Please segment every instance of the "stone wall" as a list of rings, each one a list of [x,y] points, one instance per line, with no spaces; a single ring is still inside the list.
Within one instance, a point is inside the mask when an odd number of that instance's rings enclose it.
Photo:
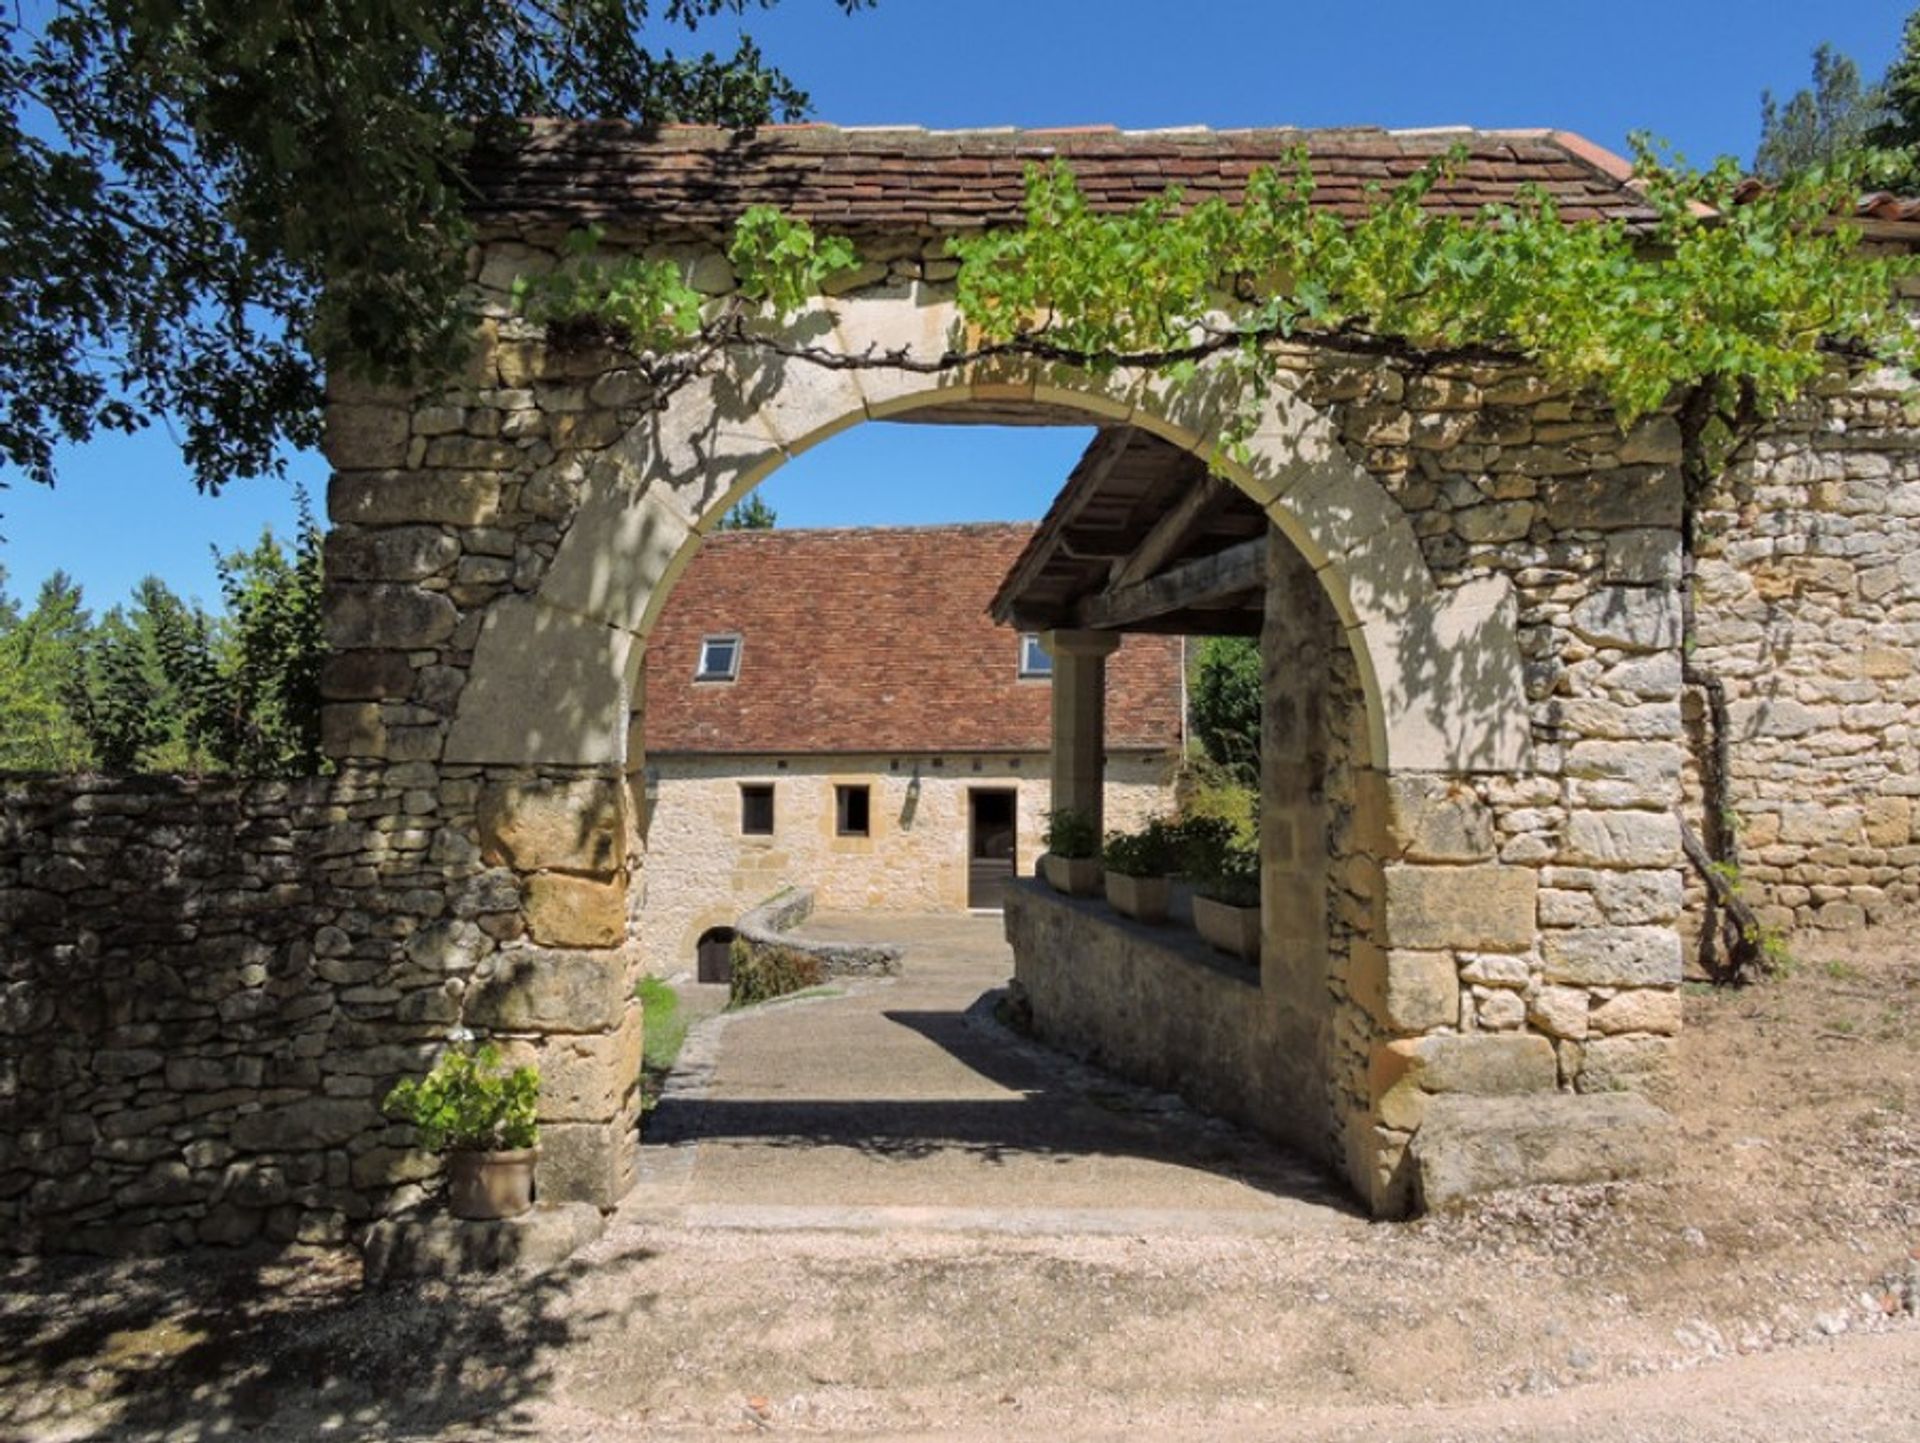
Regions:
[[[302,783],[186,783],[161,779],[13,779],[0,788],[0,1235],[10,1247],[150,1250],[202,1242],[343,1241],[366,1221],[418,1201],[438,1173],[438,1161],[414,1149],[411,1129],[382,1119],[377,1103],[396,1079],[429,1067],[456,1025],[487,1032],[542,1068],[542,1187],[548,1195],[613,1200],[626,1190],[618,1152],[606,1145],[604,1117],[633,1115],[640,1025],[626,953],[544,951],[530,968],[528,892],[512,865],[534,867],[545,832],[578,842],[581,807],[553,805],[554,788],[416,766],[344,772]]]
[[[1765,924],[1788,932],[1885,923],[1909,914],[1920,897],[1920,576],[1920,436],[1907,409],[1911,391],[1892,377],[1835,375],[1822,393],[1786,410],[1732,466],[1702,509],[1696,591],[1696,664],[1722,679],[1731,719],[1731,796],[1743,886]],[[1708,719],[1702,707],[1689,720],[1704,745]],[[1689,797],[1700,825],[1698,777],[1690,776]]]
[[[935,757],[835,757],[745,758],[654,756],[648,762],[658,790],[646,826],[647,863],[640,880],[637,928],[648,969],[666,975],[693,966],[698,939],[708,928],[731,926],[739,913],[787,884],[812,889],[824,911],[952,912],[968,908],[969,789],[992,788],[1017,792],[1017,867],[1029,876],[1041,851],[1050,790],[1046,755],[955,755]],[[1108,826],[1128,829],[1172,808],[1172,758],[1119,755],[1109,758],[1105,805]],[[834,786],[843,783],[870,786],[870,836],[836,836]],[[769,837],[742,836],[740,786],[750,782],[775,787],[775,833]]]

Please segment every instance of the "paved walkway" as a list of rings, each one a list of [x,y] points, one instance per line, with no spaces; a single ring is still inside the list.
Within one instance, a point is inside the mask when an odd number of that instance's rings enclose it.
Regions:
[[[643,1132],[641,1184],[628,1202],[629,1213],[705,1225],[827,1227],[910,1225],[1023,1232],[1173,1230],[1252,1232],[1350,1224],[1352,1212],[1317,1170],[1237,1128],[1192,1112],[1173,1098],[1131,1087],[1008,1032],[991,1019],[991,995],[1013,972],[999,916],[875,917],[818,917],[806,933],[835,939],[901,941],[909,946],[901,978],[840,983],[831,995],[796,998],[711,1018],[695,1027],[674,1078]]]

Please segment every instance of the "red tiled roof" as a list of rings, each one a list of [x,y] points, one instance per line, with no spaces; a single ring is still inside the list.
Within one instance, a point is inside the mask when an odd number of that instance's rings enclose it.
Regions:
[[[1322,203],[1342,215],[1363,210],[1369,186],[1391,186],[1458,144],[1467,158],[1427,199],[1431,209],[1468,214],[1491,202],[1511,202],[1521,186],[1536,185],[1554,197],[1568,221],[1616,219],[1637,227],[1651,224],[1656,214],[1629,185],[1627,162],[1578,136],[1553,131],[1298,129],[1122,131],[1101,127],[1072,130],[931,131],[915,128],[768,127],[746,133],[693,125],[646,129],[628,121],[530,121],[524,138],[475,152],[467,169],[478,193],[471,209],[484,226],[602,223],[628,232],[709,234],[726,229],[751,204],[771,204],[808,221],[857,234],[892,230],[967,231],[1020,223],[1026,166],[1065,157],[1096,210],[1124,210],[1178,183],[1191,198],[1239,197],[1252,170],[1286,164],[1295,146],[1306,146]]]
[[[1920,197],[1880,191],[1861,194],[1855,203],[1851,219],[1872,235],[1896,236],[1911,242],[1920,241]],[[1768,182],[1757,177],[1748,177],[1734,191],[1735,204],[1745,204],[1769,193],[1772,188]]]
[[[647,751],[757,754],[1047,751],[1050,743],[1050,685],[1017,678],[1018,634],[993,624],[985,610],[1002,578],[1034,531],[1029,523],[927,527],[723,532],[708,538],[676,585],[650,639],[645,660]],[[1172,636],[1129,636],[1108,663],[1108,745],[1115,749],[1171,749],[1180,745],[1180,641]],[[703,637],[736,632],[744,638],[736,682],[694,682]]]

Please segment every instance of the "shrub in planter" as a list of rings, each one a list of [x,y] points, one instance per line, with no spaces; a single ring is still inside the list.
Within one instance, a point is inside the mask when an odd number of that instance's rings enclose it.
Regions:
[[[1207,859],[1206,870],[1192,877],[1195,894],[1193,908],[1195,925],[1205,939],[1216,949],[1257,963],[1260,955],[1260,881],[1258,852],[1241,847],[1227,847]]]
[[[1092,817],[1074,808],[1059,808],[1048,812],[1045,835],[1046,851],[1041,860],[1042,875],[1056,891],[1077,896],[1096,895],[1100,889],[1100,864],[1097,856],[1099,839]]]
[[[448,1206],[456,1217],[482,1220],[516,1217],[531,1208],[534,1167],[537,1156],[537,1070],[529,1065],[506,1071],[496,1047],[489,1043],[476,1048],[456,1044],[424,1078],[402,1080],[387,1094],[382,1110],[415,1126],[425,1147],[448,1156]]]
[[[1114,832],[1109,834],[1102,854],[1107,901],[1119,911],[1149,924],[1165,921],[1171,896],[1171,875],[1180,863],[1180,833],[1174,825],[1155,817],[1136,833]]]

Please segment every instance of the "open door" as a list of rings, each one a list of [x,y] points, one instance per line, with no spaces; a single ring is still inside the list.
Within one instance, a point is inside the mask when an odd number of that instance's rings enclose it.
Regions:
[[[1002,907],[1005,884],[1017,873],[1017,792],[1010,789],[968,789],[970,814],[968,901],[969,908],[996,910]]]

